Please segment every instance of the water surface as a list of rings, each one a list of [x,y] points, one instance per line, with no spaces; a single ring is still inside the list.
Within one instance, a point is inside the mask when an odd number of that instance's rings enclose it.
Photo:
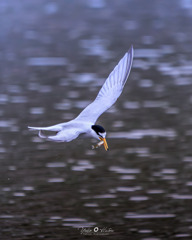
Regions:
[[[106,0],[100,1],[80,1],[78,7],[76,2],[60,1],[53,3],[49,1],[28,1],[21,4],[14,1],[2,1],[0,7],[2,24],[0,58],[0,79],[1,83],[0,96],[0,129],[1,133],[0,144],[0,219],[1,227],[0,236],[2,240],[11,239],[81,239],[98,236],[103,239],[139,239],[143,240],[192,239],[192,217],[191,213],[192,185],[191,175],[192,165],[192,153],[191,106],[192,102],[191,33],[191,16],[190,7],[186,8],[186,1],[179,1],[171,6],[173,10],[170,15],[170,2],[162,5],[155,1],[149,7],[145,8],[146,1],[137,4],[132,1],[112,1],[109,6]],[[53,143],[42,140],[33,132],[28,130],[27,126],[46,126],[73,119],[88,104],[95,98],[99,89],[110,72],[132,43],[136,49],[132,71],[123,93],[115,105],[99,119],[98,123],[103,125],[107,131],[110,151],[106,152],[103,147],[92,151],[91,146],[96,141],[79,139],[69,143]],[[143,6],[143,11],[138,6]]]

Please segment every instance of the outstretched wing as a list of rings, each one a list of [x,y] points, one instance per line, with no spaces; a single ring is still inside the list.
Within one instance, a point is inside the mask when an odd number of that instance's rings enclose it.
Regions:
[[[114,104],[122,92],[124,86],[128,78],[131,69],[133,58],[133,48],[132,46],[129,50],[119,62],[118,64],[111,73],[100,90],[95,100],[90,104],[80,113],[76,119],[76,120],[85,121],[89,121],[93,123],[95,123],[99,116]]]

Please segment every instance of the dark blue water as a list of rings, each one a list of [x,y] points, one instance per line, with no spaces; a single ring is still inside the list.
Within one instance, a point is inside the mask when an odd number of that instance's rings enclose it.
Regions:
[[[192,239],[192,224],[191,206],[192,196],[192,129],[192,116],[191,112],[192,98],[192,46],[191,42],[192,8],[190,1],[170,1],[163,3],[156,1],[109,1],[66,1],[51,2],[52,1],[1,1],[0,6],[1,31],[0,36],[0,161],[0,235],[2,240],[11,239],[85,239],[98,237],[102,239],[134,239],[139,240]],[[104,81],[131,44],[135,45],[135,55],[132,71],[123,93],[116,104],[97,121],[106,128],[110,151],[106,152],[103,147],[92,151],[91,146],[96,141],[78,139],[69,143],[53,143],[39,139],[35,133],[28,130],[26,126],[47,126],[72,119],[95,98]]]

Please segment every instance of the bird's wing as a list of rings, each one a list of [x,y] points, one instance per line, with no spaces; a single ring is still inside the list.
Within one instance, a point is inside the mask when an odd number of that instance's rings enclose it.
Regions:
[[[90,104],[77,116],[76,120],[83,121],[89,121],[93,123],[95,123],[98,117],[115,103],[117,99],[120,95],[127,80],[131,69],[133,58],[133,48],[132,46],[129,50],[119,62],[117,66],[114,69],[106,80],[99,92],[95,100]]]
[[[46,127],[36,127],[28,126],[28,128],[32,130],[47,131],[53,131],[58,132],[62,130],[63,130],[64,126],[65,127],[71,126],[72,121],[67,122],[63,123],[62,123]]]
[[[52,136],[47,136],[47,139],[52,141],[59,142],[69,142],[77,138],[80,134],[84,132],[82,129],[76,128],[68,128],[70,129],[66,129],[57,133],[56,135]],[[40,134],[39,136],[41,137]]]

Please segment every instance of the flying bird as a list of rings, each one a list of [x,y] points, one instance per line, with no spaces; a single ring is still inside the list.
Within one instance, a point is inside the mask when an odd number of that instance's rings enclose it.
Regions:
[[[106,131],[102,126],[95,124],[100,115],[112,106],[116,101],[120,95],[128,78],[131,69],[133,58],[133,47],[131,47],[125,54],[108,77],[103,85],[94,101],[90,104],[74,119],[70,121],[46,127],[27,127],[30,129],[39,131],[39,137],[48,140],[58,142],[69,142],[75,139],[79,136],[86,137],[91,137],[95,138],[101,141],[95,146],[92,148],[96,148],[103,145],[106,151],[108,150],[108,145],[106,139]],[[57,133],[54,135],[45,135],[43,132],[45,131],[52,131]]]

